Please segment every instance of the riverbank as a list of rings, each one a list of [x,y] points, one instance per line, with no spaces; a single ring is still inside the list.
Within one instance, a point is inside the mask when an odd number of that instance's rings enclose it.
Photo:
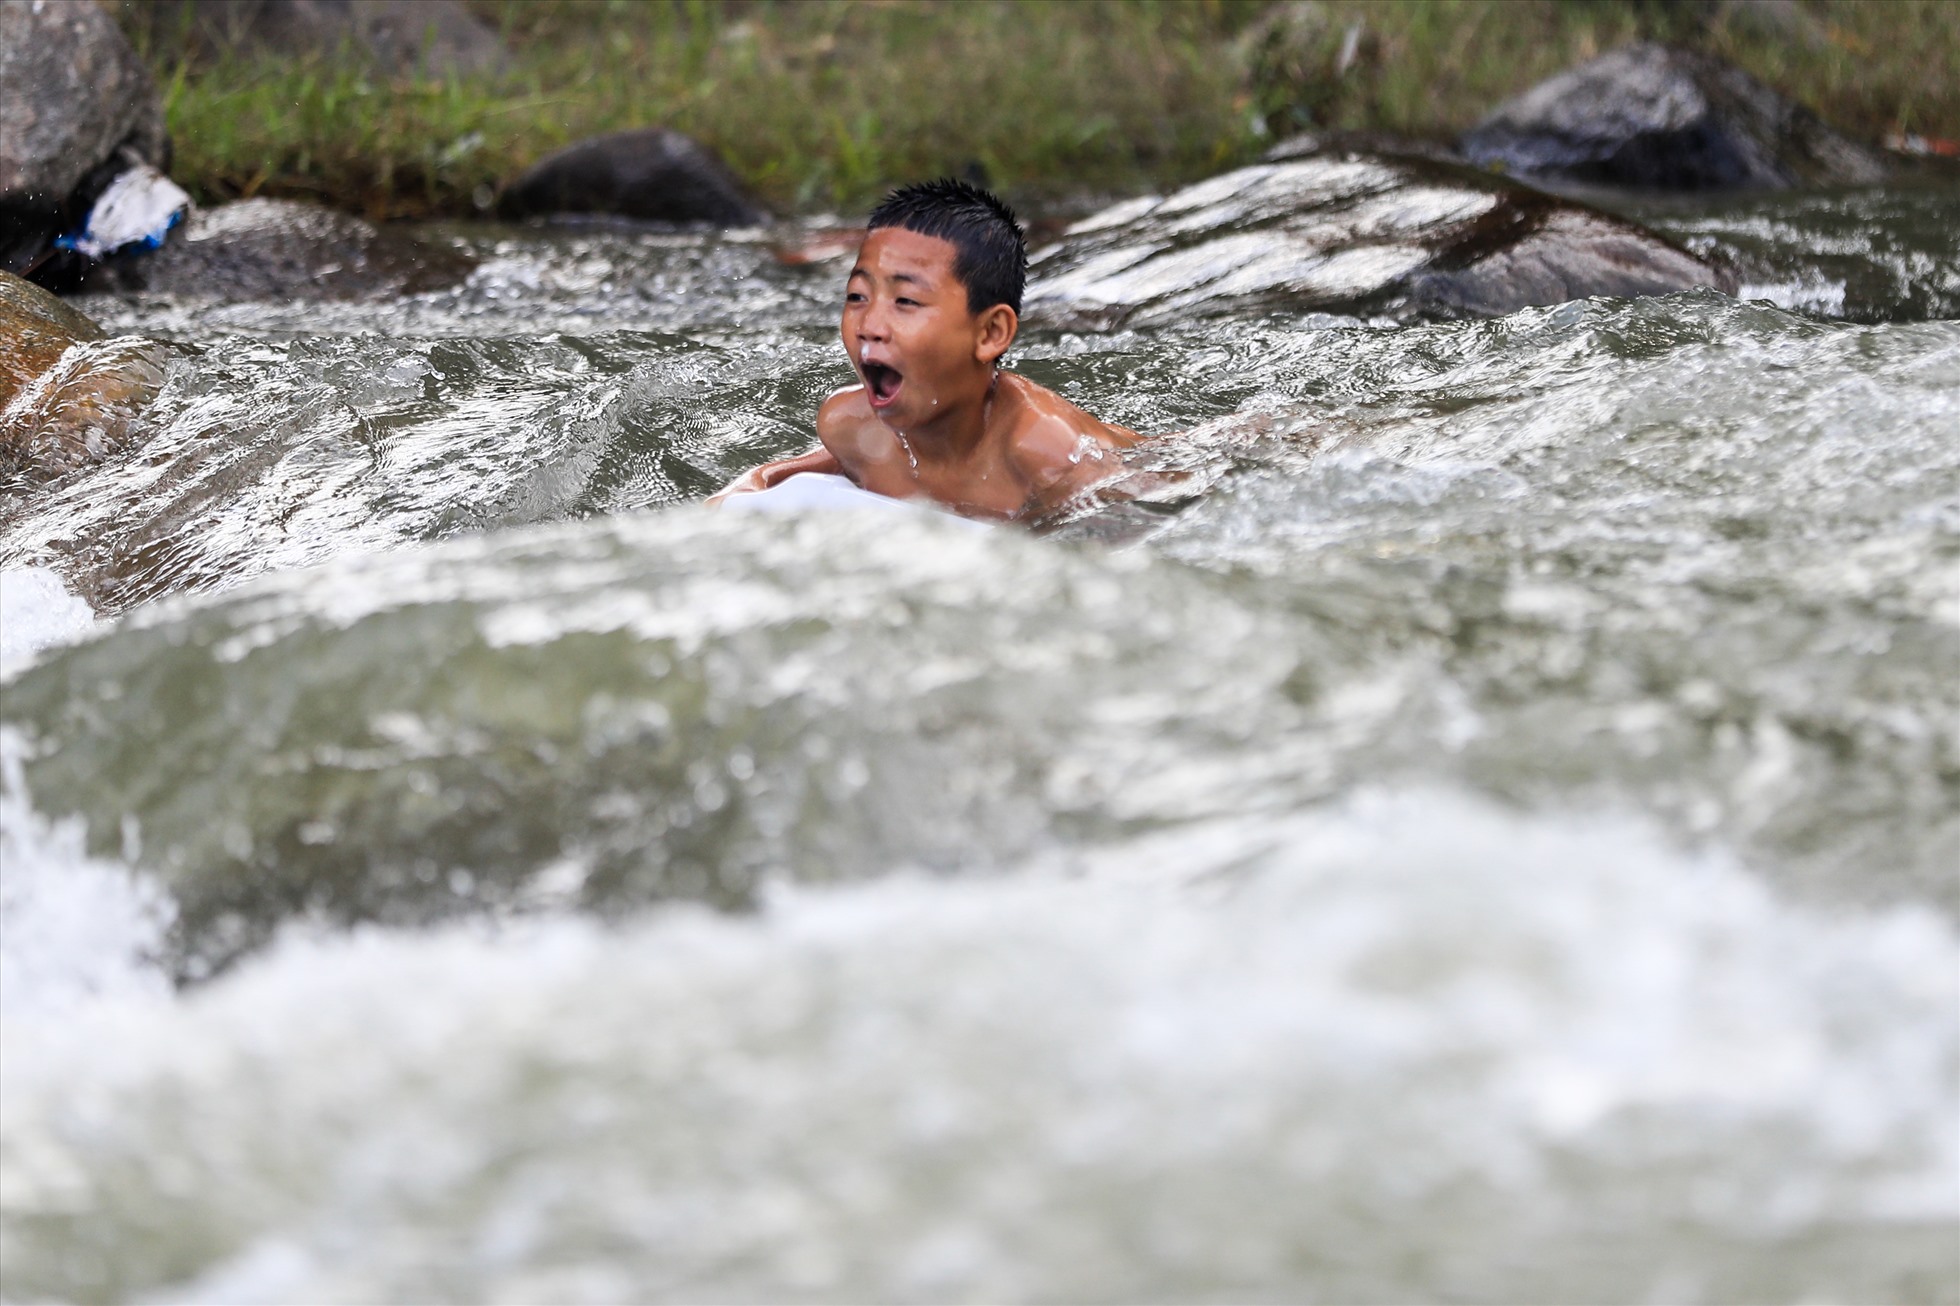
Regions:
[[[468,215],[490,209],[501,185],[551,149],[595,133],[660,123],[714,147],[776,212],[854,211],[896,180],[946,172],[982,175],[1028,207],[1175,185],[1252,159],[1277,136],[1314,125],[1447,138],[1534,81],[1629,40],[1654,36],[1707,48],[1817,109],[1826,120],[1856,135],[1960,136],[1960,7],[1938,0],[1669,5],[1608,0],[1413,0],[1395,5],[1338,0],[1307,7],[1209,0],[1193,4],[989,3],[617,4],[551,0],[473,0],[471,11],[499,32],[511,56],[500,73],[449,80],[386,76],[344,51],[301,57],[230,52],[194,57],[184,42],[124,12],[130,30],[163,86],[176,155],[173,174],[202,203],[260,195],[315,199],[377,219]]]

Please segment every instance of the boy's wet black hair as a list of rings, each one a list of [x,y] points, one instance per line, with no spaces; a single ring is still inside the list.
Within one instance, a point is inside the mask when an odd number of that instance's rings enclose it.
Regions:
[[[1023,229],[1011,209],[990,191],[950,177],[903,186],[889,193],[871,212],[868,228],[894,227],[947,241],[956,248],[954,272],[966,289],[969,313],[976,313],[1001,303],[1020,313],[1027,263]]]

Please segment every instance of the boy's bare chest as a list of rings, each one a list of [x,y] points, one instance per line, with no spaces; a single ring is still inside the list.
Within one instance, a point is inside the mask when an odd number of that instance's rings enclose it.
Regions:
[[[923,453],[873,419],[858,429],[849,454],[840,454],[840,463],[864,489],[899,499],[924,495],[944,505],[975,515],[1010,517],[1020,515],[1029,503],[1030,487],[1013,468],[998,445],[985,445],[968,458],[946,461],[933,458],[930,448]]]

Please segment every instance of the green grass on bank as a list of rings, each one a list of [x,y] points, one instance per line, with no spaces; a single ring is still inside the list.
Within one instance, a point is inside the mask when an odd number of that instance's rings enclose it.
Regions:
[[[484,209],[499,186],[548,151],[593,133],[660,123],[716,147],[758,195],[779,211],[857,210],[894,182],[975,167],[1033,209],[1072,197],[1172,186],[1253,158],[1277,132],[1312,124],[1448,138],[1507,96],[1573,63],[1641,35],[1672,37],[1728,57],[1853,133],[1960,135],[1960,4],[1952,0],[1794,0],[1781,17],[1691,0],[1336,0],[1300,10],[1282,34],[1275,7],[1260,0],[725,0],[471,0],[513,50],[512,66],[499,76],[449,81],[382,76],[347,50],[305,59],[207,51],[195,57],[171,34],[131,24],[165,91],[177,176],[203,202],[261,194],[313,198],[377,218],[467,214]]]

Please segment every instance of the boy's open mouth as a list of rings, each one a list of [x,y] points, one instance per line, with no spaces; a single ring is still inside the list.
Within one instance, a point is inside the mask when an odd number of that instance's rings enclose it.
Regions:
[[[860,364],[869,401],[874,408],[883,408],[894,401],[903,382],[902,375],[895,369],[885,364],[868,362]]]

